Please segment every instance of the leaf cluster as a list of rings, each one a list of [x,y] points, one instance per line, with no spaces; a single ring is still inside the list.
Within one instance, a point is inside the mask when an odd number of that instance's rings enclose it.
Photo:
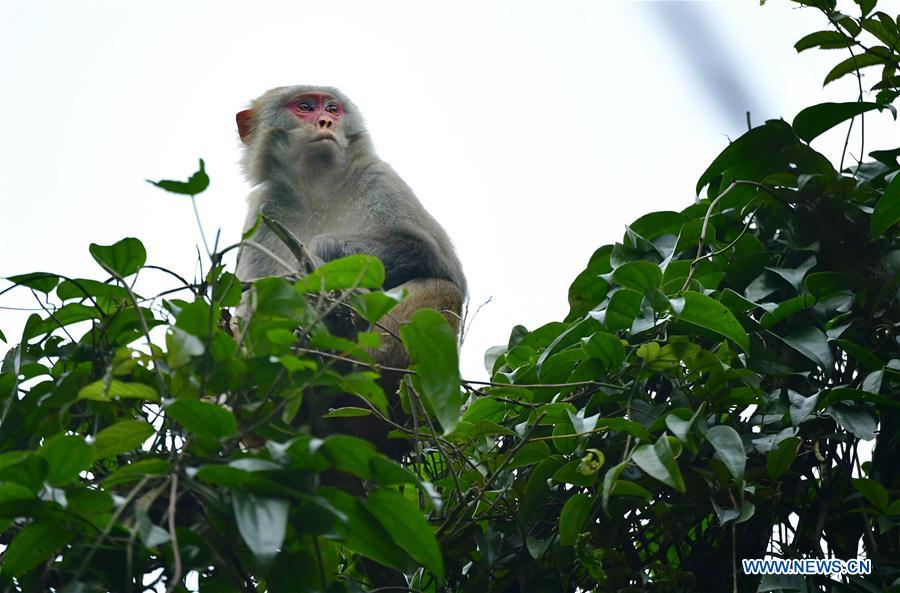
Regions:
[[[704,197],[681,211],[651,212],[630,224],[620,242],[599,247],[570,286],[567,318],[532,330],[515,326],[507,342],[486,353],[489,382],[460,379],[454,333],[440,314],[423,309],[399,330],[412,368],[383,369],[371,358],[384,334],[378,322],[404,295],[380,290],[385,271],[378,260],[362,255],[336,260],[315,270],[243,284],[220,263],[233,246],[211,252],[212,265],[202,278],[149,298],[136,294],[137,278],[155,272],[140,241],[131,238],[89,250],[106,275],[98,279],[35,273],[9,278],[17,290],[31,290],[40,306],[0,365],[0,582],[3,591],[188,591],[219,593],[394,590],[479,592],[804,591],[900,591],[900,233],[900,147],[877,150],[850,167],[837,166],[809,144],[822,133],[892,106],[900,91],[895,75],[900,53],[898,18],[876,10],[876,0],[858,0],[856,15],[841,14],[829,0],[803,0],[823,12],[831,28],[802,38],[796,49],[838,49],[849,53],[825,81],[879,65],[880,80],[854,102],[815,104],[790,122],[771,120],[731,142],[697,180]],[[854,558],[861,554],[874,563],[871,575],[749,577],[739,569],[742,558]],[[202,163],[192,180],[158,182],[160,189],[195,197],[209,184]],[[388,372],[404,377],[396,395],[382,389]],[[302,244],[282,238],[302,264]]]

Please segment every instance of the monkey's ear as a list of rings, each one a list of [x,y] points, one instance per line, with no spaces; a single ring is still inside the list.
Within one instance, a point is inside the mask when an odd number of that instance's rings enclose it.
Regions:
[[[241,139],[245,144],[249,144],[249,138],[255,127],[255,121],[253,109],[248,109],[238,112],[236,115],[236,122]]]

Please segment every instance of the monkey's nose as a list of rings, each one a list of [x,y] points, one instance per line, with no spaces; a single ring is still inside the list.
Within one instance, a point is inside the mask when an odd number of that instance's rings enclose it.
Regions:
[[[332,127],[333,126],[333,122],[331,120],[321,119],[318,122],[319,127],[323,129],[327,129]]]

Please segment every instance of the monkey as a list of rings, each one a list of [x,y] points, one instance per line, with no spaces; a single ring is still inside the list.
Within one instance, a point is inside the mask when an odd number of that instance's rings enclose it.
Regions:
[[[237,128],[244,147],[241,163],[246,177],[252,186],[244,230],[254,227],[260,211],[285,227],[302,243],[316,267],[334,259],[355,254],[367,254],[379,258],[385,266],[384,290],[402,287],[408,296],[382,319],[382,347],[372,356],[378,364],[387,367],[407,368],[409,360],[398,338],[400,326],[417,310],[424,307],[440,310],[458,334],[461,311],[467,289],[462,267],[445,229],[430,215],[399,175],[377,156],[358,108],[336,88],[300,85],[269,90],[236,115]],[[242,249],[236,275],[244,281],[285,272],[282,262],[296,262],[288,246],[268,227],[261,225],[252,240],[278,256],[277,260],[262,250]],[[381,372],[389,397],[399,384],[399,375]]]

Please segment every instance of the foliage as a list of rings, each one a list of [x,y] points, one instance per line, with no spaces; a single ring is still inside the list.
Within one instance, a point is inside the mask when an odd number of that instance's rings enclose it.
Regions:
[[[377,331],[340,331],[349,310],[374,325],[401,297],[378,290],[385,273],[379,261],[360,255],[328,263],[311,274],[265,279],[244,287],[220,262],[232,247],[211,252],[212,266],[203,279],[149,299],[134,293],[134,279],[149,268],[141,241],[131,238],[89,250],[108,277],[98,280],[36,272],[8,279],[35,294],[45,313],[32,315],[0,367],[0,544],[4,545],[0,581],[3,591],[166,591],[239,592],[363,591],[406,574],[412,591],[900,591],[900,345],[900,240],[900,148],[872,152],[868,161],[837,168],[808,144],[821,133],[875,109],[889,109],[899,93],[900,19],[875,10],[875,0],[858,0],[858,15],[842,14],[824,0],[806,0],[825,14],[833,28],[803,37],[796,48],[842,49],[853,54],[828,73],[827,82],[872,66],[882,67],[873,100],[822,104],[750,130],[727,147],[698,179],[707,196],[680,212],[652,212],[631,223],[621,243],[599,247],[570,288],[568,317],[531,331],[516,326],[507,344],[487,352],[491,382],[460,381],[453,333],[437,313],[420,311],[400,333],[413,362],[398,395],[384,393],[369,352],[380,343]],[[740,558],[871,558],[873,574],[830,579],[824,576],[754,577],[742,574]],[[188,183],[164,181],[157,186],[195,197],[209,182],[202,168]],[[245,287],[252,316],[239,326],[230,319]]]

